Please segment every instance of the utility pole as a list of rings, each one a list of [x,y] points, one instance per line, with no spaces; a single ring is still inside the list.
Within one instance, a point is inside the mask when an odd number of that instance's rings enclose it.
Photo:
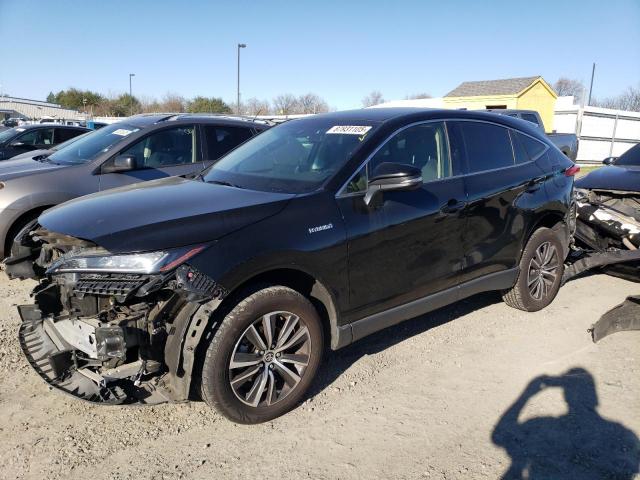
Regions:
[[[596,64],[594,61],[592,68],[592,72],[590,86],[588,99],[587,106],[590,106],[592,97],[592,93]]]
[[[130,90],[129,88],[130,100],[130,116],[134,115],[133,114],[133,105],[132,86],[132,77],[136,76],[135,75],[134,73],[130,73],[129,76],[129,82]]]
[[[240,44],[240,42],[237,46],[237,114],[240,114],[240,50],[241,48],[245,48],[248,46],[245,44]]]

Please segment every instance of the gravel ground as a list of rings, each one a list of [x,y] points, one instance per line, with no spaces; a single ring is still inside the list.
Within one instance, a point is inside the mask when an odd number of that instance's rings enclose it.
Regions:
[[[14,305],[27,302],[32,282],[10,282],[0,273],[0,420],[0,479],[69,479],[280,478],[349,479],[395,478],[450,479],[499,478],[514,461],[533,478],[606,478],[609,472],[595,469],[579,446],[593,443],[604,456],[632,460],[640,431],[640,332],[618,333],[594,346],[586,330],[599,316],[632,294],[639,294],[640,285],[601,275],[586,276],[566,284],[552,307],[531,315],[507,308],[496,294],[483,294],[379,333],[328,357],[309,399],[286,416],[261,426],[239,426],[226,421],[201,402],[150,407],[107,407],[90,405],[50,390],[23,360],[16,337],[19,322]],[[577,406],[576,397],[587,403],[590,377],[594,378],[599,405],[596,412]],[[533,381],[516,413],[504,414],[538,375],[561,376],[544,382]],[[542,382],[556,387],[540,388]]]

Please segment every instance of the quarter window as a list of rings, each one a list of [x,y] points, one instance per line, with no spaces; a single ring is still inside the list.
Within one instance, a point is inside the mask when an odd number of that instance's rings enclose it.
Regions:
[[[518,139],[524,148],[528,155],[531,160],[536,160],[547,148],[545,144],[526,135],[522,134],[518,132],[515,132],[515,135]]]
[[[515,164],[521,164],[530,161],[530,159],[521,142],[518,138],[518,134],[515,131],[511,130],[510,133],[515,159]]]
[[[514,157],[508,130],[504,127],[488,123],[467,121],[459,123],[461,129],[465,144],[470,173],[509,167],[514,165]]]
[[[191,126],[163,130],[148,136],[138,142],[129,148],[121,152],[121,154],[135,156],[137,164],[139,168],[161,168],[166,166],[196,163],[195,151],[195,128]]]

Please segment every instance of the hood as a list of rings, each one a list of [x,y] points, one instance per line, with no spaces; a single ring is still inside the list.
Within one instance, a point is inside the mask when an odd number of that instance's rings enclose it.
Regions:
[[[597,169],[591,172],[587,175],[577,180],[575,185],[578,188],[625,191],[640,192],[640,166],[605,166]]]
[[[55,170],[69,167],[66,165],[60,165],[52,163],[36,161],[31,158],[39,153],[35,152],[29,152],[29,156],[25,158],[14,158],[7,160],[0,161],[0,181],[4,181],[24,176],[49,170]]]
[[[39,218],[39,223],[48,230],[90,241],[114,253],[157,250],[213,241],[225,235],[278,213],[294,195],[246,190],[176,177],[141,183],[86,196],[68,202],[49,210]]]

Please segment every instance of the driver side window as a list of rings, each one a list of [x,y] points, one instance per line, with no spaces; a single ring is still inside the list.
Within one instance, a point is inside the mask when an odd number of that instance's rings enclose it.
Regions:
[[[120,153],[123,155],[131,155],[135,156],[137,168],[162,168],[168,166],[187,164],[196,162],[196,145],[195,128],[192,126],[162,130],[150,135],[141,140]]]
[[[407,164],[414,166],[421,170],[424,184],[451,176],[451,167],[449,151],[444,122],[431,122],[406,128],[387,141],[361,170],[352,179],[347,186],[347,193],[354,193],[366,191],[368,179],[379,165],[384,162]]]

